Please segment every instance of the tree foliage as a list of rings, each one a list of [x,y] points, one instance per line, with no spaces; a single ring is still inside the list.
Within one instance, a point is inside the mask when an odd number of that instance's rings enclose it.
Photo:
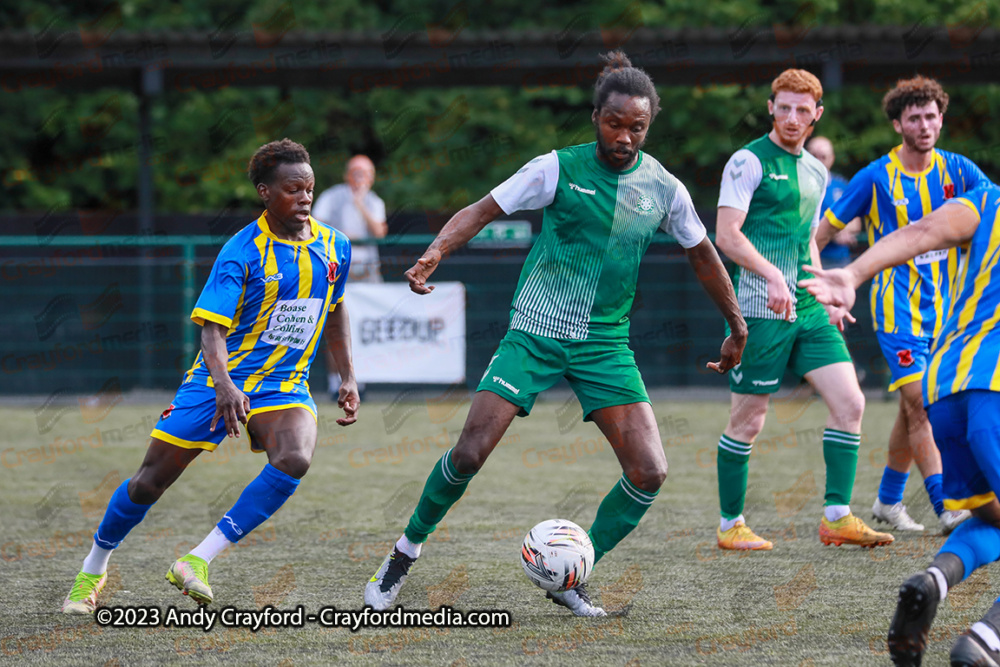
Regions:
[[[4,210],[45,210],[53,208],[137,208],[137,166],[146,150],[154,172],[157,211],[166,212],[207,212],[256,206],[256,194],[245,176],[246,160],[261,143],[288,135],[310,149],[320,190],[340,181],[344,162],[352,153],[367,153],[380,169],[376,188],[393,209],[453,210],[482,196],[533,156],[563,146],[593,140],[589,89],[580,88],[521,89],[489,87],[406,90],[381,89],[362,94],[339,90],[257,88],[183,92],[171,89],[151,102],[152,134],[140,136],[138,99],[129,91],[116,89],[81,92],[35,89],[5,94],[0,109],[0,175],[4,182]],[[138,0],[65,3],[31,0],[0,7],[0,26],[39,31],[97,23],[116,30],[243,31],[278,20],[291,29],[412,30],[442,23],[454,30],[527,29],[556,34],[564,30],[586,31],[617,24],[653,27],[792,23],[808,26],[863,22],[905,25],[959,23],[986,5],[955,0],[750,0],[738,3],[710,3],[696,0],[540,3],[525,11],[523,2],[492,0],[488,12],[461,0],[378,0],[368,3],[293,4],[282,0],[183,0],[173,3]],[[646,150],[687,183],[699,207],[714,207],[722,165],[735,149],[768,130],[765,87],[660,87],[662,111],[649,133]],[[849,87],[825,96],[827,112],[816,131],[832,138],[839,155],[837,170],[849,175],[893,146],[898,139],[879,108],[883,89]],[[940,146],[967,154],[993,176],[1000,175],[1000,124],[991,121],[1000,108],[1000,86],[948,86],[952,100]]]

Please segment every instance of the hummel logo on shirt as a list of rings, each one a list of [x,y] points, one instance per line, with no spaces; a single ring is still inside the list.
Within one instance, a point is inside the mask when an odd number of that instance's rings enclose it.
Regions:
[[[774,180],[788,180],[788,177],[789,178],[787,174],[781,174],[771,173],[770,172],[769,177]]]
[[[586,189],[579,186],[573,183],[570,183],[569,186],[570,189],[584,194],[591,195],[596,195],[596,189]]]

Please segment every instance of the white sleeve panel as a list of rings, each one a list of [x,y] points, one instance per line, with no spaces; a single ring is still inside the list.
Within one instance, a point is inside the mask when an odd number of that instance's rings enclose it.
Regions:
[[[707,235],[706,229],[698,216],[693,204],[692,198],[683,183],[678,181],[676,190],[671,207],[660,226],[662,230],[677,239],[681,246],[687,249],[699,244]]]
[[[819,226],[823,209],[823,205],[825,198],[825,192],[830,187],[831,175],[830,171],[827,170],[825,183],[824,184],[824,195],[820,197],[820,201],[814,215],[811,226],[813,230],[816,230]]]
[[[762,166],[758,157],[750,151],[745,149],[741,149],[731,156],[724,169],[722,176],[718,206],[731,207],[745,212],[749,210],[750,203],[754,193],[762,179]]]
[[[491,194],[504,213],[508,215],[521,210],[535,210],[544,208],[553,202],[559,178],[559,162],[555,151],[534,158],[504,182],[493,189]]]

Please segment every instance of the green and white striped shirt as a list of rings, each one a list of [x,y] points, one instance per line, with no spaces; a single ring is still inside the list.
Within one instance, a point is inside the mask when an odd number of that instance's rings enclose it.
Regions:
[[[544,209],[541,233],[523,267],[513,301],[510,328],[550,338],[578,340],[626,338],[640,261],[658,228],[670,234],[688,249],[703,241],[707,232],[697,215],[687,189],[656,160],[640,150],[636,165],[624,171],[613,171],[597,158],[596,142],[562,149],[535,158],[490,193],[506,215],[521,210]]]
[[[804,289],[797,287],[798,280],[810,276],[800,268],[811,263],[809,244],[813,228],[818,226],[820,209],[829,174],[824,165],[806,150],[795,156],[778,146],[766,134],[733,154],[723,172],[718,207],[731,207],[748,213],[741,231],[759,253],[782,272],[797,311],[816,303],[815,299]],[[767,309],[767,281],[760,275],[737,267],[735,283],[739,305],[744,318],[780,319],[784,316]]]

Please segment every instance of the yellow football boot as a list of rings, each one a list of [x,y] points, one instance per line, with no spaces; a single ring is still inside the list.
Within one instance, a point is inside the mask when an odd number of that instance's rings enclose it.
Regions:
[[[207,605],[213,601],[213,592],[208,583],[208,562],[192,554],[188,554],[175,562],[167,573],[165,578],[185,595],[189,596],[200,605]]]
[[[62,604],[61,611],[66,614],[91,614],[95,611],[98,595],[107,582],[107,574],[95,575],[85,573],[81,571],[77,576],[71,591]]]
[[[868,526],[858,517],[852,513],[832,523],[823,516],[819,530],[820,541],[825,545],[856,545],[870,548],[891,544],[894,540],[893,534],[876,532]]]
[[[773,543],[758,536],[742,521],[738,521],[733,527],[726,531],[722,531],[721,527],[717,528],[717,536],[718,546],[723,549],[734,550],[773,550]]]

